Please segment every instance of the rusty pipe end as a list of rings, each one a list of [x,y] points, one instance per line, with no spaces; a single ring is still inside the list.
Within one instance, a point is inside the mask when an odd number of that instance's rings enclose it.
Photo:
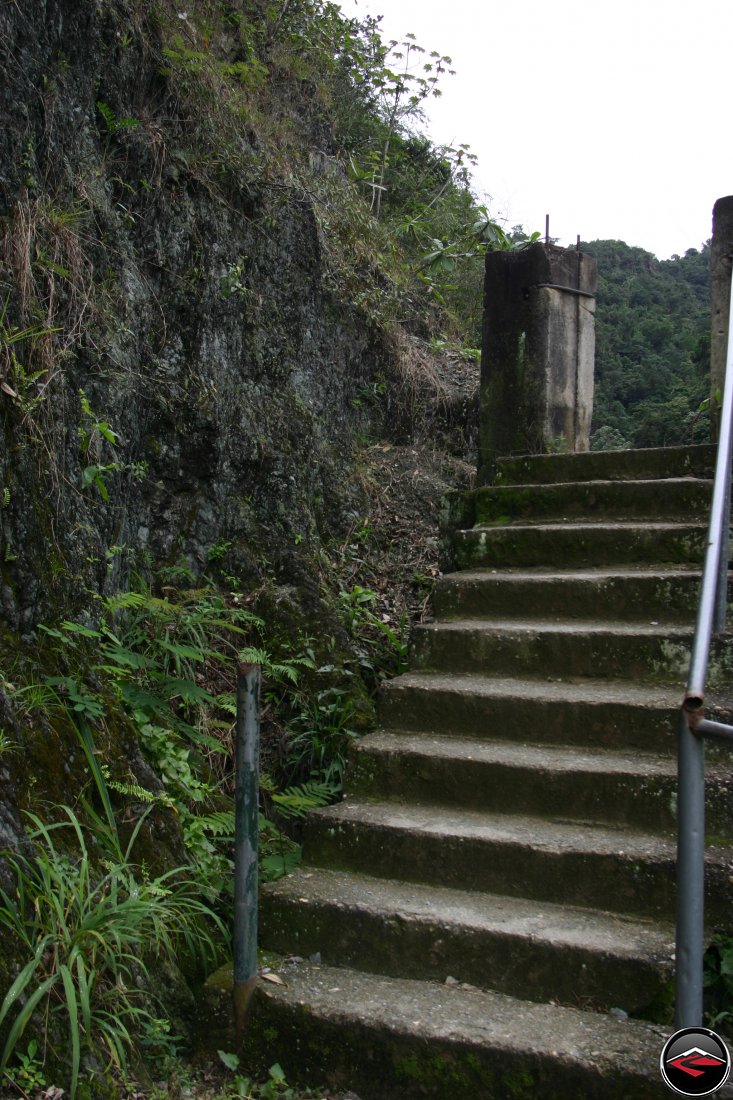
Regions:
[[[688,726],[690,730],[694,732],[700,722],[704,717],[704,699],[702,693],[687,693],[683,701],[682,707],[686,717]]]

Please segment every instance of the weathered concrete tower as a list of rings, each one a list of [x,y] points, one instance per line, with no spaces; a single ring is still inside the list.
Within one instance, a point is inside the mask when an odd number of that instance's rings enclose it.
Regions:
[[[513,454],[540,454],[559,446],[569,451],[588,451],[592,411],[595,340],[595,296],[597,272],[595,258],[581,252],[537,243],[517,252],[489,252],[486,261],[482,347],[479,483],[490,481],[496,458]]]

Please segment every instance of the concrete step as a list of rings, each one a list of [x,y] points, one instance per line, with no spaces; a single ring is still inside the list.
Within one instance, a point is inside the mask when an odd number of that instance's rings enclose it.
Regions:
[[[698,566],[703,559],[707,536],[707,525],[700,523],[644,523],[616,522],[588,524],[579,522],[563,524],[514,525],[502,527],[476,527],[454,531],[450,539],[457,569],[494,568],[514,568],[532,566],[552,568],[561,562],[566,567],[585,568],[589,567],[649,563],[658,568],[660,564],[690,564]]]
[[[429,803],[500,813],[515,813],[583,822],[589,821],[675,835],[677,787],[676,760],[674,754],[625,753],[601,749],[445,737],[422,733],[382,731],[365,736],[355,747],[346,776],[347,796],[362,800],[373,798]],[[733,840],[733,806],[727,772],[708,774],[706,825],[708,833]]]
[[[377,976],[347,969],[284,961],[276,972],[283,984],[260,982],[251,1010],[247,1036],[248,1055],[265,1071],[272,1059],[272,1034],[278,1035],[277,1054],[289,1081],[322,1080],[325,1072],[331,1087],[354,1089],[363,1100],[455,1100],[471,1095],[486,1100],[660,1100],[669,1095],[659,1076],[659,1057],[669,1032],[654,1025],[552,1005],[535,1004],[494,993],[435,983]],[[217,976],[219,990],[227,980]]]
[[[599,480],[631,481],[657,479],[697,478],[710,479],[714,474],[717,448],[713,445],[570,454],[524,456],[499,460],[497,470],[497,484],[527,484]]]
[[[469,737],[608,748],[672,754],[676,753],[676,731],[682,692],[677,688],[629,682],[592,679],[575,680],[568,677],[514,678],[482,674],[453,674],[423,671],[407,673],[382,685],[379,703],[379,723],[389,728]],[[733,701],[712,697],[708,700],[710,713],[723,722],[733,719]],[[706,753],[730,761],[730,750],[711,741]]]
[[[540,673],[552,677],[624,678],[675,685],[682,691],[687,678],[692,627],[669,626],[664,630],[656,623],[620,623],[604,621],[498,620],[459,619],[421,625],[413,631],[411,643],[412,668],[447,671],[526,675]],[[733,680],[733,658],[728,640],[719,643],[715,650],[709,685]]]
[[[432,603],[436,618],[500,618],[525,617],[541,609],[543,615],[549,617],[562,615],[566,620],[606,616],[619,620],[691,624],[695,620],[701,575],[699,570],[683,566],[673,568],[631,568],[576,570],[467,570],[442,576],[435,586]]]
[[[347,796],[361,800],[376,798],[438,804],[497,813],[515,813],[568,820],[623,825],[672,835],[675,827],[676,773],[674,758],[569,747],[445,738],[428,734],[383,731],[366,736],[355,746],[346,777]]]
[[[600,518],[604,520],[673,520],[688,522],[696,518],[707,520],[712,492],[712,481],[693,478],[678,478],[663,480],[631,481],[595,481],[541,484],[501,485],[474,489],[472,505],[474,525],[483,526],[521,522],[530,523]]]
[[[382,726],[399,729],[512,740],[581,745],[673,752],[675,741],[675,716],[682,697],[680,690],[656,686],[591,679],[576,682],[570,678],[513,678],[484,674],[450,674],[439,672],[410,672],[382,686],[378,713]]]
[[[662,997],[673,971],[674,925],[635,921],[613,914],[485,894],[397,882],[354,873],[305,868],[264,888],[262,899],[263,946],[268,950],[308,957],[319,954],[323,963],[400,977],[443,981],[447,978],[538,1002],[554,999],[566,1004],[593,1006],[599,1012],[615,1007],[637,1014]]]
[[[413,805],[348,799],[337,806],[312,812],[307,821],[304,853],[310,865],[400,880],[606,910],[632,915],[670,920],[674,911],[676,847],[672,839],[623,827],[547,819],[516,814],[492,814],[432,804]],[[733,892],[728,848],[707,848],[707,916],[712,926],[718,919],[728,919]]]

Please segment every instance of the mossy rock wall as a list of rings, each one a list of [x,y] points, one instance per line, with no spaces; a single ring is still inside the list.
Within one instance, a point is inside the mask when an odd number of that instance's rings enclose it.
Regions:
[[[0,40],[5,44],[0,188],[1,284],[6,329],[33,328],[36,337],[4,349],[3,377],[11,391],[0,394],[2,615],[12,630],[28,635],[36,625],[85,604],[89,592],[113,589],[152,562],[184,567],[197,578],[225,545],[227,570],[245,581],[269,572],[286,584],[306,580],[320,539],[358,508],[359,490],[351,468],[353,438],[366,429],[359,394],[390,359],[388,341],[336,283],[312,197],[291,178],[293,149],[278,162],[276,126],[262,139],[247,121],[247,95],[242,95],[236,127],[211,74],[201,73],[194,94],[185,64],[164,54],[181,30],[191,51],[204,49],[202,29],[153,2],[98,5],[89,1],[3,7]],[[321,137],[311,100],[290,104],[304,148]],[[220,21],[211,25],[220,59],[237,50]],[[106,422],[118,437],[114,445],[97,431],[87,449],[79,431]],[[83,470],[108,466],[99,476],[109,499]],[[24,364],[22,377],[10,365],[9,350]],[[84,392],[95,417],[83,413],[78,390]]]

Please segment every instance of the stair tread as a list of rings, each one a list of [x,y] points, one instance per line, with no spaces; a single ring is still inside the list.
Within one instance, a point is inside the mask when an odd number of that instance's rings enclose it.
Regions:
[[[626,531],[639,530],[657,532],[698,531],[707,529],[707,522],[674,521],[634,520],[592,521],[570,518],[552,522],[543,521],[529,522],[525,520],[498,524],[479,524],[455,533],[459,534],[484,533],[499,533],[509,530],[514,534],[525,529],[529,530],[566,531],[569,527],[577,532],[586,530],[595,532],[602,531]]]
[[[426,732],[379,730],[362,737],[356,748],[357,753],[391,752],[408,753],[425,757],[438,757],[451,760],[470,760],[478,763],[530,768],[535,770],[577,773],[581,772],[602,774],[615,773],[621,775],[674,778],[676,774],[676,759],[670,754],[644,754],[636,752],[619,752],[604,748],[579,748],[572,746],[537,744],[512,741],[490,741],[457,736],[448,737]]]
[[[411,979],[390,978],[346,969],[302,963],[284,963],[277,970],[285,985],[259,984],[258,996],[299,1007],[306,1006],[311,1015],[363,1031],[364,1027],[385,1030],[390,1034],[409,1033],[421,1042],[448,1042],[503,1052],[518,1052],[529,1058],[543,1057],[588,1068],[594,1075],[613,1074],[619,1070],[659,1083],[659,1055],[669,1032],[655,1025],[549,1004],[534,1003],[491,992]]]
[[[586,821],[569,821],[519,814],[500,814],[432,803],[410,804],[372,800],[366,801],[348,797],[336,806],[312,811],[316,817],[334,824],[361,825],[406,831],[425,836],[466,839],[490,843],[508,843],[531,847],[533,851],[553,854],[571,852],[600,855],[619,855],[632,860],[674,860],[676,855],[675,840],[619,825]]]
[[[507,484],[500,483],[476,487],[475,493],[489,493],[494,491],[508,494],[515,493],[519,490],[571,489],[573,488],[592,489],[596,487],[605,487],[624,488],[630,486],[647,486],[662,489],[667,486],[698,484],[713,487],[713,476],[704,477],[690,474],[689,475],[661,478],[640,478],[619,480],[614,478],[600,477],[585,479],[581,482],[569,480],[547,482],[539,481],[531,481]]]
[[[377,878],[357,872],[347,872],[305,866],[268,887],[267,892],[283,896],[303,905],[325,905],[348,909],[365,909],[387,920],[399,919],[530,938],[534,941],[584,948],[626,958],[652,954],[667,962],[674,947],[674,925],[667,922],[634,918],[599,910],[492,894],[467,891],[441,886],[430,886]]]
[[[648,448],[609,452],[593,452],[547,455],[525,455],[499,458],[497,464],[497,484],[521,484],[526,480],[538,479],[551,484],[556,480],[585,482],[590,478],[600,476],[619,482],[639,480],[640,475],[645,479],[665,481],[671,473],[677,476],[711,476],[715,466],[717,446],[704,444],[661,448]]]
[[[594,634],[631,636],[670,637],[687,640],[693,636],[693,627],[676,624],[665,624],[658,621],[640,622],[621,620],[616,621],[604,619],[577,619],[526,617],[524,618],[498,619],[453,618],[421,624],[416,630],[434,632],[462,632],[467,631],[484,634],[540,633],[547,632],[572,635]]]
[[[382,692],[396,692],[407,690],[437,691],[488,698],[500,697],[563,702],[587,703],[602,706],[607,703],[646,707],[660,707],[671,711],[677,709],[682,702],[680,691],[654,684],[586,678],[544,678],[499,676],[488,673],[455,673],[445,674],[434,671],[409,671],[382,685]]]
[[[687,577],[693,580],[702,578],[699,566],[688,564],[663,564],[656,568],[641,563],[637,565],[625,565],[614,567],[572,567],[560,569],[544,566],[528,567],[474,568],[461,570],[441,575],[439,585],[470,583],[486,580],[498,584],[512,584],[518,581],[541,582],[558,580],[563,581],[594,582],[600,580],[637,579],[641,576],[661,579]]]

